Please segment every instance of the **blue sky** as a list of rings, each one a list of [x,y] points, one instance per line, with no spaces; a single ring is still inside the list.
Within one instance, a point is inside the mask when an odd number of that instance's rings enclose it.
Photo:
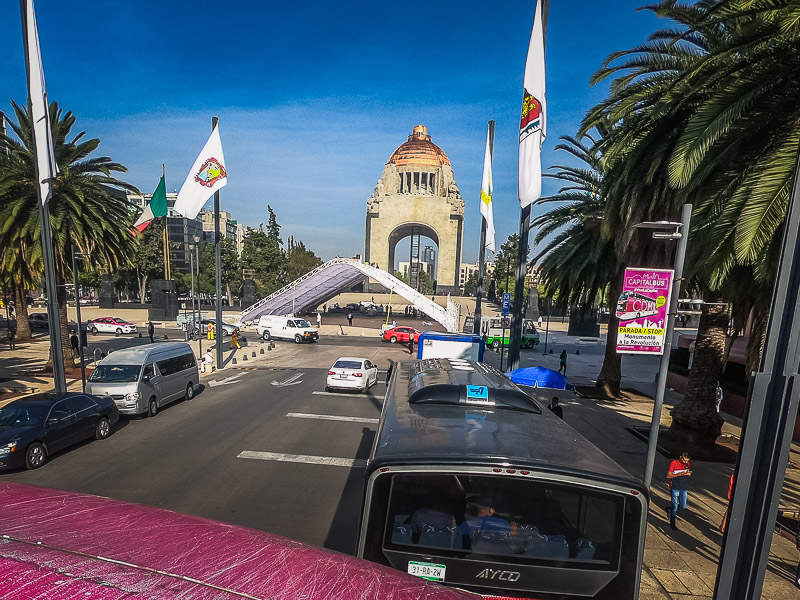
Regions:
[[[477,260],[480,219],[478,204],[487,120],[495,119],[494,198],[498,248],[519,226],[519,206],[516,198],[517,138],[523,72],[534,9],[534,1],[407,1],[393,4],[365,0],[293,2],[255,1],[232,3],[37,0],[36,7],[49,98],[78,116],[77,128],[102,141],[99,152],[129,167],[124,179],[151,193],[166,162],[168,191],[179,188],[210,131],[211,115],[218,115],[230,182],[222,191],[222,207],[247,226],[265,223],[268,203],[275,209],[284,236],[295,235],[324,259],[362,252],[366,201],[393,150],[406,140],[414,125],[422,123],[450,159],[466,206],[464,259]],[[543,150],[544,167],[565,160],[552,151],[560,135],[573,135],[586,111],[604,96],[606,87],[589,88],[588,79],[610,52],[634,47],[662,24],[650,12],[635,12],[643,0],[551,1],[547,46],[548,137]],[[11,112],[10,99],[23,103],[27,94],[18,4],[10,2],[0,24],[0,109]],[[545,194],[555,192],[557,183],[545,181]]]

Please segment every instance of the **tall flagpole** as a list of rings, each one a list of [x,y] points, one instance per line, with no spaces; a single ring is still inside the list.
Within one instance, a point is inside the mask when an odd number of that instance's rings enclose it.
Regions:
[[[476,293],[476,306],[474,316],[474,334],[479,335],[481,334],[482,311],[481,306],[483,291],[485,264],[486,240],[487,226],[486,217],[481,217],[481,228],[479,252],[478,279]],[[489,150],[489,156],[493,158],[493,146],[495,123],[494,119],[488,122],[488,133],[487,142]]]
[[[223,345],[222,311],[221,292],[221,242],[220,219],[220,193],[218,189],[214,194],[215,245],[216,279],[216,312],[215,331],[217,354],[217,368],[220,369],[224,366]],[[217,116],[212,116],[212,132],[217,126],[219,120]]]
[[[531,203],[521,209],[519,244],[518,249],[518,259],[512,317],[512,326],[509,344],[509,352],[507,370],[513,370],[519,368],[520,356],[520,346],[522,338],[522,332],[525,315],[522,314],[523,299],[527,267],[528,247],[528,241],[530,230]],[[549,0],[537,0],[541,5],[542,29],[542,43],[543,49],[546,41]],[[547,118],[545,113],[542,118]]]
[[[35,170],[37,183],[36,187],[40,214],[40,222],[45,280],[47,295],[47,309],[51,351],[53,362],[54,386],[57,395],[63,395],[67,391],[61,333],[59,308],[57,296],[52,236],[49,209],[49,201],[51,193],[51,178],[57,174],[51,139],[41,140],[42,130],[37,137],[37,124],[33,95],[32,84],[40,83],[42,89],[37,91],[42,97],[36,99],[44,105],[42,119],[49,120],[49,107],[44,86],[44,79],[39,48],[38,31],[35,23],[35,15],[30,0],[20,0],[28,89],[28,112],[30,116],[34,148],[36,153]],[[49,155],[46,160],[50,161],[51,174],[40,172],[41,150],[40,145],[45,144]],[[32,82],[32,60],[36,63],[38,82]],[[35,39],[30,39],[29,28],[32,24]],[[35,44],[36,56],[32,56],[31,43]],[[34,22],[30,24],[28,16],[29,7]],[[49,138],[50,126],[45,127],[45,136]]]
[[[164,217],[163,243],[164,251],[164,280],[171,280],[171,265],[169,241],[168,222],[168,210],[167,213]],[[165,164],[162,162],[162,177],[165,181]]]

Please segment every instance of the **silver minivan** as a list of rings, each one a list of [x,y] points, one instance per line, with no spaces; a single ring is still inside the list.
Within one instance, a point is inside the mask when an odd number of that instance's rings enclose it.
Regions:
[[[121,414],[130,415],[146,414],[154,417],[161,406],[181,398],[191,399],[199,382],[197,360],[189,344],[182,342],[163,342],[119,350],[110,354],[99,363],[87,381],[86,392],[101,396],[108,395],[114,400]]]

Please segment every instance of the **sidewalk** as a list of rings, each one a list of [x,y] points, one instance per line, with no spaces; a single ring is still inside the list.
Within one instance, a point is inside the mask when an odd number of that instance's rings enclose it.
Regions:
[[[640,600],[687,599],[712,599],[722,535],[717,529],[727,505],[728,481],[735,465],[717,462],[692,461],[693,470],[688,508],[679,515],[677,531],[671,530],[664,508],[669,502],[669,492],[665,477],[670,459],[657,452],[654,473]],[[579,396],[563,403],[565,420],[638,478],[643,474],[647,448],[645,443],[627,431],[625,427],[650,425],[653,401],[609,401]],[[557,370],[561,349],[568,350],[568,377],[573,384],[591,386],[602,365],[605,335],[601,342],[588,338],[568,338],[565,334],[566,325],[551,323],[547,355],[542,355],[543,345],[530,353],[523,353],[522,366],[539,365]],[[792,537],[777,534],[773,536],[762,597],[767,600],[800,599],[800,592],[794,584],[794,575],[800,557]],[[655,376],[658,366],[658,358],[626,356],[623,360],[623,388],[634,389],[651,398],[655,395]],[[800,445],[793,443],[780,506],[783,510],[796,511],[800,505]],[[671,419],[669,411],[683,396],[673,391],[667,391],[661,422],[662,426],[669,426]],[[740,420],[724,414],[723,435],[739,439],[741,432]]]

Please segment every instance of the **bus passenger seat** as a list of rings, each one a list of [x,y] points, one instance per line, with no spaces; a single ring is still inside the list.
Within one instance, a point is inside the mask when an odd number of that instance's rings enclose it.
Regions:
[[[418,544],[431,547],[461,549],[462,545],[461,536],[457,524],[453,515],[431,509],[418,509],[411,518],[413,532],[419,536]]]
[[[398,544],[412,544],[412,529],[408,515],[395,515],[391,541]]]
[[[586,560],[590,560],[594,558],[595,550],[595,546],[589,539],[582,537],[577,540],[575,545],[577,549],[577,553],[575,558],[580,559]]]
[[[553,535],[547,536],[540,534],[534,526],[525,541],[524,554],[528,556],[547,558],[569,558],[569,546],[564,535]]]
[[[511,536],[509,532],[495,531],[477,531],[471,537],[471,546],[473,552],[483,554],[508,555],[513,553]]]

